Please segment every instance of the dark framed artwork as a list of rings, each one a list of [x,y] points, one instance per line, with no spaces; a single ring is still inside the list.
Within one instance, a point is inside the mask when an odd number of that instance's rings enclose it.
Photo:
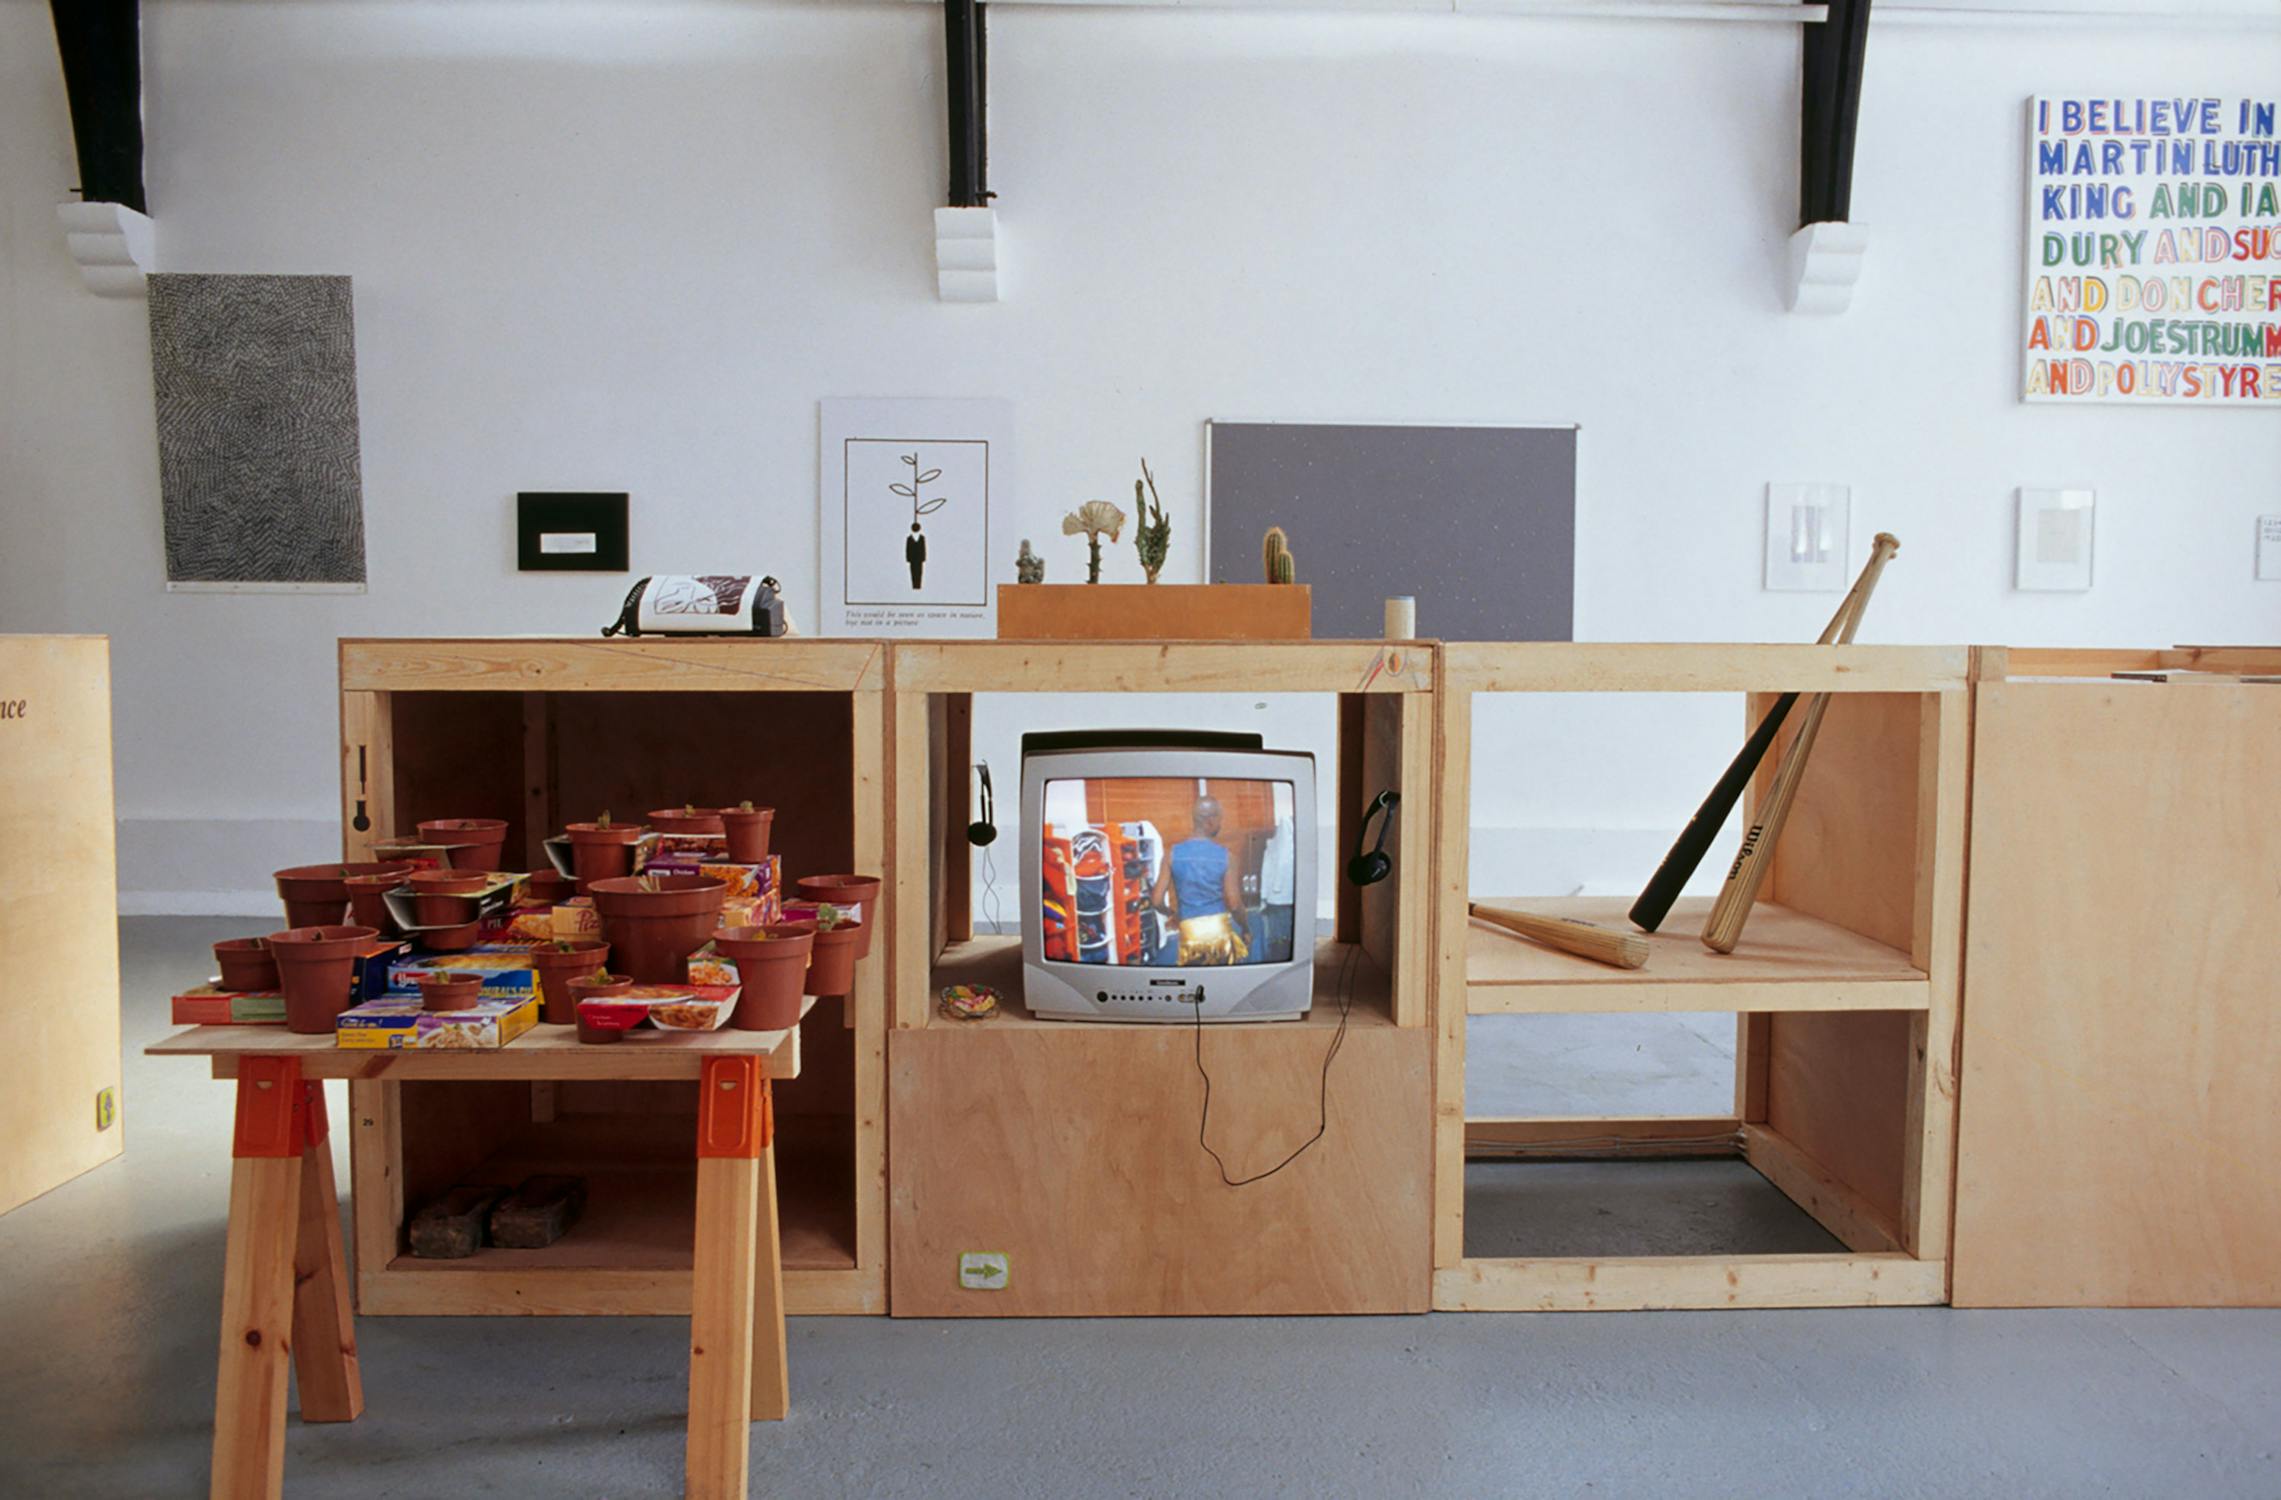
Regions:
[[[584,571],[625,572],[629,567],[627,492],[520,492],[517,497],[517,566],[520,571]]]
[[[346,276],[152,274],[147,280],[167,583],[171,590],[363,590],[366,579],[352,291]]]

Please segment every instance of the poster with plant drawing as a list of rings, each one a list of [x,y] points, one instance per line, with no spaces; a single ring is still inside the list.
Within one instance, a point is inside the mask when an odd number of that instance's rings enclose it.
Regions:
[[[992,514],[1006,512],[1004,477],[1010,470],[1010,404],[993,400],[828,400],[822,403],[820,626],[823,634],[988,637],[995,632]],[[1011,581],[1011,556],[1000,570]]]

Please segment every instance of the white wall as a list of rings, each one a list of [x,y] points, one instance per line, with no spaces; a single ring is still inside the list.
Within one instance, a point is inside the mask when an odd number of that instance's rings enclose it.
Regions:
[[[948,307],[933,299],[929,214],[942,184],[939,14],[926,7],[172,0],[146,8],[150,192],[166,270],[350,273],[355,279],[371,593],[360,597],[168,597],[163,585],[143,308],[81,293],[52,214],[75,180],[45,5],[0,0],[0,627],[114,635],[123,874],[131,910],[199,905],[332,844],[335,637],[595,628],[613,612],[623,581],[515,575],[510,510],[518,488],[625,488],[634,494],[633,571],[743,566],[776,572],[813,619],[818,396],[1003,394],[1018,402],[1020,517],[1065,578],[1079,558],[1052,523],[1077,500],[1118,494],[1146,452],[1176,510],[1170,580],[1199,578],[1200,423],[1212,415],[1582,423],[1576,632],[1583,639],[1810,639],[1834,601],[1759,591],[1761,487],[1772,477],[1853,481],[1856,536],[1891,528],[1907,546],[1882,586],[1864,639],[2135,644],[2281,637],[2281,588],[2250,582],[2251,517],[2280,508],[2281,428],[2268,413],[2028,409],[2015,402],[2026,96],[2050,87],[2270,91],[2281,67],[2275,31],[1878,27],[1871,49],[1854,203],[1873,248],[1854,311],[1811,321],[1781,312],[1782,246],[1796,210],[1797,34],[1790,28],[1277,13],[1002,10],[992,21],[992,171],[1009,248],[1008,302]],[[1634,878],[1730,752],[1739,714],[1727,704],[1498,712],[1481,739],[1513,753],[1476,805],[1487,848],[1567,851],[1566,828],[1612,828],[1617,842],[1549,860],[1544,882]],[[2024,482],[2100,488],[2099,588],[2083,597],[2009,592],[2011,490]],[[1010,721],[985,750],[1010,767]],[[1107,575],[1138,579],[1127,547]]]

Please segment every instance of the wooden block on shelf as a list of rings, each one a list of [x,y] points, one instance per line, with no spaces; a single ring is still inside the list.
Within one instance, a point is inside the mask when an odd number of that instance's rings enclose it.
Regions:
[[[422,1206],[411,1219],[407,1233],[411,1255],[424,1259],[461,1259],[472,1255],[485,1244],[485,1224],[492,1210],[506,1194],[506,1187],[494,1185],[461,1185]]]
[[[1159,640],[1282,641],[1311,639],[1311,590],[1306,584],[1110,585],[1069,584],[999,585],[996,635],[1002,640],[1152,641]]]
[[[541,1174],[528,1177],[492,1213],[489,1223],[492,1243],[502,1248],[537,1249],[553,1244],[577,1222],[586,1202],[586,1181],[582,1177]]]

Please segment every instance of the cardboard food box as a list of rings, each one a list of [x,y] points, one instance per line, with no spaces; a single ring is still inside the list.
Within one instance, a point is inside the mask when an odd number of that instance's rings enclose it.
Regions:
[[[782,921],[783,904],[779,893],[771,891],[763,895],[747,898],[730,898],[725,900],[717,926],[726,928],[770,925]]]
[[[417,979],[424,974],[439,972],[475,972],[484,976],[479,995],[485,1000],[529,999],[537,994],[535,972],[530,961],[531,945],[480,944],[461,952],[437,954],[425,953],[402,958],[390,968],[383,998],[417,997]]]
[[[550,939],[563,940],[585,937],[600,937],[601,925],[598,911],[589,897],[579,897],[552,907]]]
[[[654,833],[643,838],[637,850],[637,869],[646,874],[659,865],[687,861],[720,861],[726,856],[726,840],[723,834],[704,834]]]
[[[515,905],[497,925],[496,940],[504,942],[548,943],[555,940],[552,917],[554,908],[551,904],[523,902]],[[490,923],[479,930],[479,941],[493,940],[494,935],[489,929]]]
[[[274,992],[234,992],[221,989],[217,984],[207,983],[173,996],[171,1000],[171,1022],[176,1025],[244,1025],[283,1024],[285,1019],[284,996]]]
[[[359,951],[351,973],[350,1004],[385,994],[389,986],[389,974],[394,963],[409,950],[409,945],[401,939],[376,938]]]
[[[505,1046],[536,1024],[540,1006],[535,998],[483,1000],[458,1012],[426,1012],[417,1001],[390,997],[355,1006],[339,1015],[336,1022],[336,1047],[347,1050],[495,1050]]]
[[[771,854],[766,861],[748,864],[730,862],[717,858],[703,859],[683,856],[654,860],[646,867],[645,873],[661,875],[692,875],[723,882],[730,899],[754,899],[779,894],[781,890],[781,857]]]

